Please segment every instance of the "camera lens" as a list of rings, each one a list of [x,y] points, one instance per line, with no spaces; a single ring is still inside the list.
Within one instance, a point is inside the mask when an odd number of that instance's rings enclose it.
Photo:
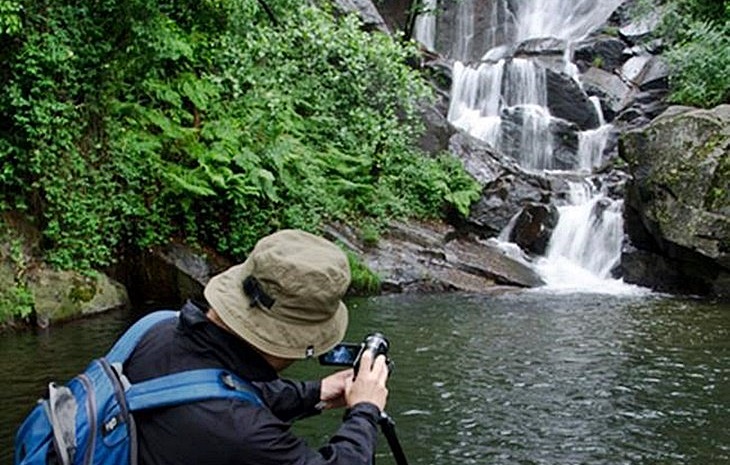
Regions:
[[[361,349],[354,364],[354,371],[356,377],[359,370],[360,362],[362,355],[365,351],[372,352],[373,360],[382,354],[387,358],[389,347],[389,342],[382,333],[375,332],[366,336]]]

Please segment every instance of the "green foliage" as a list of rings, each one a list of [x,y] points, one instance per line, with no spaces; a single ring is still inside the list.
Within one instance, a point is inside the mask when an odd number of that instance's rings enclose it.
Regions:
[[[24,279],[28,266],[27,260],[23,248],[23,244],[17,240],[9,240],[4,229],[4,225],[0,224],[0,238],[5,244],[4,251],[0,251],[0,260],[5,260],[3,255],[7,254],[7,260],[12,269],[11,285],[4,287],[0,289],[0,324],[12,321],[18,319],[26,319],[32,314],[34,307],[34,298],[32,293],[28,288]]]
[[[379,293],[381,284],[381,280],[379,276],[367,267],[357,255],[349,251],[346,252],[350,266],[351,274],[351,279],[350,292],[356,295],[370,295]]]
[[[326,11],[292,0],[268,0],[277,22],[272,21],[256,0],[155,1],[149,0],[102,0],[85,4],[64,0],[23,3],[23,26],[13,47],[6,50],[0,81],[5,91],[0,96],[0,203],[28,212],[42,228],[48,259],[58,267],[82,269],[107,265],[128,248],[165,243],[173,237],[209,244],[235,258],[243,256],[260,236],[285,226],[315,231],[325,222],[335,220],[377,223],[393,216],[439,216],[450,206],[465,215],[479,188],[454,159],[429,159],[412,148],[418,131],[417,105],[431,97],[425,81],[406,64],[416,51],[415,46],[382,34],[365,33],[353,15],[337,19]]]
[[[663,19],[658,31],[667,46],[666,57],[672,69],[670,76],[670,101],[675,103],[703,107],[712,107],[730,100],[730,3],[713,0],[666,0],[662,6]],[[638,4],[637,14],[644,14],[655,9],[654,2],[645,1]]]
[[[12,287],[4,289],[0,292],[0,324],[14,320],[18,318],[25,319],[31,315],[34,309],[34,299],[32,294],[28,288],[22,285],[17,285]]]
[[[6,36],[13,36],[17,35],[21,32],[22,28],[21,12],[22,10],[21,4],[16,1],[6,0],[0,0],[0,39],[4,33]]]
[[[673,46],[665,55],[673,69],[670,79],[672,93],[669,99],[676,103],[705,107],[711,107],[730,101],[730,21],[722,27],[716,26],[709,22],[691,22],[683,36],[682,40]]]
[[[365,246],[370,247],[376,246],[380,238],[380,232],[377,226],[371,223],[365,223],[360,227],[361,239]]]

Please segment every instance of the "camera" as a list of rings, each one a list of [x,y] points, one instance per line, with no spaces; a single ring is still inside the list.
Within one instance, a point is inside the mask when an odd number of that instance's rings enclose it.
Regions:
[[[364,341],[360,344],[348,343],[341,343],[328,352],[319,356],[319,361],[321,365],[342,366],[353,366],[356,377],[359,370],[360,363],[363,353],[370,351],[374,359],[381,354],[385,356],[389,371],[392,371],[392,361],[388,358],[389,342],[385,336],[379,332],[373,332],[365,337]]]

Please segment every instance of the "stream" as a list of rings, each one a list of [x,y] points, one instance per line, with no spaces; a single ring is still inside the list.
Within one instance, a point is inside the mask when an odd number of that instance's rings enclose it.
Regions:
[[[605,295],[538,290],[489,295],[386,296],[367,299],[348,299],[351,319],[347,340],[358,342],[368,333],[379,329],[390,339],[395,368],[389,384],[390,396],[387,409],[396,422],[397,433],[410,464],[717,464],[730,462],[730,430],[726,424],[730,411],[730,305],[647,294]],[[116,337],[140,315],[127,312],[114,312],[41,331],[0,334],[0,463],[11,463],[14,430],[50,380],[64,381],[84,368],[90,359],[105,352]],[[320,417],[303,420],[293,426],[314,448],[324,442],[337,428],[342,412],[330,411]],[[323,377],[332,370],[313,361],[296,364],[284,375],[296,378]],[[379,465],[394,463],[382,434],[376,461]]]

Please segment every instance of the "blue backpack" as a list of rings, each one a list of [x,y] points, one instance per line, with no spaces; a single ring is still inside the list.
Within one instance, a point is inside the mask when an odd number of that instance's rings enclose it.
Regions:
[[[137,442],[135,425],[132,413],[139,410],[176,405],[215,398],[235,398],[259,406],[264,405],[255,388],[247,382],[222,369],[197,369],[159,377],[131,385],[122,372],[122,367],[143,335],[156,323],[179,316],[175,311],[157,311],[146,316],[133,325],[115,344],[106,356],[92,361],[85,371],[74,378],[65,387],[50,383],[47,399],[42,399],[26,418],[18,430],[15,442],[14,465],[43,465],[50,464],[73,465],[117,465],[137,463]]]

